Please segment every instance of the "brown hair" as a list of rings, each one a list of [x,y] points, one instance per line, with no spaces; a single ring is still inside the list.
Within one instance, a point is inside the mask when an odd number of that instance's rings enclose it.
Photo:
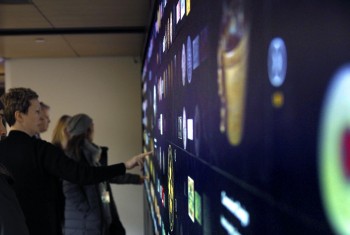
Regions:
[[[20,111],[22,113],[27,114],[30,105],[30,101],[34,99],[38,99],[38,97],[37,93],[32,90],[28,88],[12,88],[0,98],[4,106],[4,114],[6,121],[9,125],[9,126],[13,126],[16,123],[15,114],[16,111]]]

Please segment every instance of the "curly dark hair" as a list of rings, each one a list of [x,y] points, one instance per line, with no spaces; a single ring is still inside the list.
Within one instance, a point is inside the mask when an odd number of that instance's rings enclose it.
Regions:
[[[15,117],[15,113],[16,111],[20,111],[22,113],[27,114],[30,105],[30,101],[34,99],[38,99],[38,94],[29,88],[11,88],[9,91],[4,94],[1,98],[1,102],[3,103],[4,109],[4,116],[9,126],[13,126],[16,122]]]

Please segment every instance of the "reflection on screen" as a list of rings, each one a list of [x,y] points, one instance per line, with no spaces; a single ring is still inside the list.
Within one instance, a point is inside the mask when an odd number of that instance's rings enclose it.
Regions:
[[[341,0],[328,0],[320,2],[305,0],[297,1],[207,0],[157,0],[155,4],[145,49],[142,71],[142,109],[143,147],[145,151],[154,150],[154,156],[146,160],[145,173],[149,179],[145,184],[146,200],[145,210],[152,223],[145,226],[155,234],[191,234],[196,235],[225,234],[350,234],[350,200],[348,196],[350,173],[350,39],[350,2]]]

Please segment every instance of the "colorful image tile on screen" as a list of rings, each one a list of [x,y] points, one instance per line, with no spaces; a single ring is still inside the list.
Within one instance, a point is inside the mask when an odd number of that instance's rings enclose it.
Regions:
[[[339,70],[332,79],[325,98],[320,129],[319,154],[319,174],[324,206],[327,216],[335,231],[339,234],[350,234],[350,155],[350,78],[350,65],[347,65]]]
[[[169,223],[170,231],[173,231],[174,227],[175,208],[174,201],[174,174],[173,169],[174,171],[173,164],[173,154],[171,145],[169,145],[168,150],[168,203],[169,219]]]
[[[159,121],[159,130],[161,135],[163,135],[163,114],[160,114]]]
[[[197,222],[201,225],[202,223],[202,201],[201,196],[196,190],[195,192],[195,218]]]
[[[188,183],[187,181],[188,187],[188,191],[187,189],[188,197],[188,215],[193,223],[195,220],[195,189],[194,180],[190,177],[188,175]]]
[[[181,18],[181,8],[180,4],[181,4],[180,0],[179,0],[176,6],[176,23],[178,24]]]
[[[190,15],[189,14],[191,10],[191,0],[186,0],[186,15]]]
[[[162,92],[163,87],[162,84],[162,79],[160,76],[157,80],[157,87],[158,93],[157,91],[158,96],[158,100],[161,101],[162,99],[163,90]]]
[[[193,119],[187,119],[187,131],[188,129],[187,133],[187,137],[189,140],[193,140],[194,136],[193,135],[194,131],[193,130]]]
[[[154,86],[153,91],[153,109],[154,117],[156,117],[157,111],[157,88],[158,87]]]
[[[172,44],[173,40],[173,19],[172,12],[170,12],[170,18],[169,16],[170,26],[169,30],[170,32],[170,44]]]
[[[182,124],[182,132],[183,134],[182,135],[183,143],[183,147],[186,151],[187,143],[187,120],[186,111],[184,107],[183,109]]]
[[[162,52],[164,53],[166,50],[167,46],[167,42],[166,33],[163,37],[162,46]]]
[[[161,198],[162,208],[166,207],[165,206],[165,193],[164,188],[161,184],[160,186],[160,190]]]
[[[186,12],[186,0],[179,0],[181,3],[181,19],[185,16]]]
[[[177,130],[178,136],[177,134],[178,138],[178,139],[182,139],[183,137],[182,138],[183,132],[183,123],[182,125],[183,121],[182,116],[179,116],[177,119],[177,128],[178,132]]]

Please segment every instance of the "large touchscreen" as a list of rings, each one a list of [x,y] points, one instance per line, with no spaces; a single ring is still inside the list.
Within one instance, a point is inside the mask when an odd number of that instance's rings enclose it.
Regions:
[[[142,110],[143,146],[146,151],[153,150],[155,155],[146,162],[145,171],[150,180],[145,184],[146,202],[145,208],[150,218],[152,230],[156,234],[318,234],[350,234],[350,26],[350,2],[337,0],[319,1],[301,0],[265,1],[221,0],[156,0],[145,50],[142,72]]]

